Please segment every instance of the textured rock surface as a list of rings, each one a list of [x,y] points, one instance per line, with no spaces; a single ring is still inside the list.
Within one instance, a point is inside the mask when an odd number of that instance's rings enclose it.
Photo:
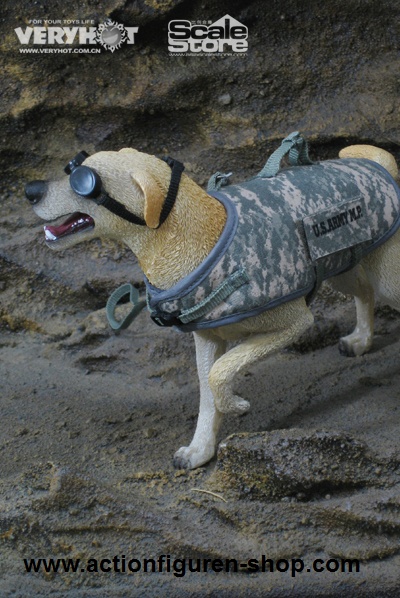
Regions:
[[[3,58],[7,61],[1,76],[2,101],[0,119],[2,130],[2,170],[13,174],[17,171],[29,176],[61,167],[77,149],[85,146],[89,152],[131,146],[150,153],[170,153],[189,162],[198,180],[203,180],[218,167],[234,169],[239,175],[260,167],[273,144],[293,129],[300,129],[311,138],[316,152],[321,155],[343,146],[343,140],[372,141],[393,149],[399,143],[398,78],[400,59],[398,53],[400,7],[392,2],[330,0],[326,2],[289,0],[283,4],[277,1],[194,2],[174,1],[166,2],[105,0],[102,4],[90,2],[84,10],[79,2],[52,2],[51,11],[38,4],[17,1],[3,8],[1,28]],[[20,54],[14,29],[40,17],[93,19],[100,24],[108,16],[129,26],[139,25],[136,45],[123,47],[112,54],[105,51],[100,55],[54,54]],[[249,27],[249,51],[243,59],[169,58],[166,41],[168,21],[172,18],[216,20],[228,11]]]
[[[275,500],[293,497],[306,500],[332,493],[353,490],[359,487],[382,486],[391,478],[394,484],[397,479],[392,477],[400,465],[395,461],[389,460],[382,461],[370,454],[366,446],[349,435],[333,432],[292,429],[283,429],[278,431],[233,435],[220,444],[216,469],[212,482],[216,487],[233,489],[243,498],[253,498]]]

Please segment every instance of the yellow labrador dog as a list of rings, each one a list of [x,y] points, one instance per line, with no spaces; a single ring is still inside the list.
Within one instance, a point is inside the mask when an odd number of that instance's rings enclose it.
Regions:
[[[63,250],[77,243],[97,237],[104,237],[124,242],[136,255],[149,284],[160,290],[171,289],[203,263],[217,244],[226,225],[227,209],[223,202],[210,195],[183,173],[175,173],[175,190],[171,190],[172,165],[151,155],[127,148],[117,152],[103,151],[90,156],[83,153],[70,163],[66,172],[70,174],[55,182],[33,181],[26,186],[26,194],[37,215],[49,223],[45,227],[46,243],[53,250]],[[215,453],[217,433],[224,413],[240,413],[249,410],[249,402],[234,394],[233,385],[236,374],[257,360],[282,349],[295,341],[314,321],[304,296],[299,296],[268,310],[230,324],[196,330],[194,334],[200,389],[200,406],[197,426],[192,442],[175,453],[174,465],[180,468],[195,468],[209,461]],[[352,269],[331,279],[335,289],[355,297],[357,312],[357,323],[354,331],[339,342],[341,350],[350,355],[361,355],[370,349],[372,343],[374,300],[378,300],[400,310],[400,232],[396,232],[391,238],[367,255]],[[352,146],[342,151],[340,156],[346,158],[366,158],[383,166],[393,177],[397,177],[397,167],[391,154],[372,146]],[[226,344],[230,341],[242,341],[228,351]],[[166,207],[166,197],[172,194],[175,201]],[[52,221],[63,217],[63,224],[52,225]]]

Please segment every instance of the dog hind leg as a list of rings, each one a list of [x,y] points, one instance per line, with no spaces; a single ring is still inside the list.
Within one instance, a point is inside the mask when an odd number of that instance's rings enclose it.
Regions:
[[[214,398],[208,382],[210,371],[214,363],[224,352],[226,348],[226,342],[211,332],[204,331],[194,333],[197,366],[200,386],[200,406],[196,430],[191,444],[187,447],[181,447],[174,456],[174,466],[179,469],[183,468],[190,469],[200,466],[210,460],[215,452],[217,435],[222,419],[222,414],[216,409]]]
[[[232,388],[235,375],[245,367],[284,348],[297,339],[313,322],[313,317],[310,311],[306,306],[304,299],[300,299],[283,305],[269,312],[269,332],[254,334],[219,358],[212,367],[209,378],[211,388],[213,392],[217,409],[224,413],[245,413],[250,407],[249,402],[234,394]],[[268,320],[266,316],[265,325]]]
[[[339,350],[341,354],[348,356],[360,356],[367,352],[371,347],[373,338],[374,326],[374,308],[375,302],[374,289],[366,274],[364,267],[360,264],[353,269],[330,280],[329,283],[334,289],[354,297],[356,309],[356,326],[352,333],[340,339],[339,344]]]
[[[364,258],[362,262],[369,280],[374,287],[376,300],[397,310],[400,311],[400,229],[384,244]]]

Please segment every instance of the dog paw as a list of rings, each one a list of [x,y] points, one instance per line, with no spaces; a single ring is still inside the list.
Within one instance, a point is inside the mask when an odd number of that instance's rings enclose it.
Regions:
[[[234,395],[226,399],[217,403],[217,407],[220,412],[223,413],[243,414],[250,410],[250,403],[246,400],[236,395]]]
[[[359,334],[352,334],[347,336],[340,339],[339,344],[339,351],[341,355],[352,357],[356,356],[360,356],[367,352],[371,348],[372,340],[370,337],[363,336]]]
[[[193,469],[198,467],[206,463],[213,457],[215,452],[214,448],[210,449],[198,448],[194,446],[189,446],[187,447],[182,447],[175,453],[174,457],[173,464],[176,469]]]

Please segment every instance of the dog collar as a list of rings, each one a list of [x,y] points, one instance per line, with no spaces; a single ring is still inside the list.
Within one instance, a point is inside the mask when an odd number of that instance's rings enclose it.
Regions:
[[[90,156],[87,152],[81,151],[68,163],[64,170],[70,177],[70,184],[73,191],[79,195],[88,199],[94,200],[96,204],[104,207],[116,215],[134,224],[142,226],[146,226],[146,221],[128,210],[123,204],[113,198],[104,190],[100,175],[92,168],[81,164]],[[184,169],[184,165],[178,161],[170,157],[161,158],[170,166],[172,171],[168,191],[161,212],[158,228],[164,223],[174,206],[176,200],[182,173]]]

